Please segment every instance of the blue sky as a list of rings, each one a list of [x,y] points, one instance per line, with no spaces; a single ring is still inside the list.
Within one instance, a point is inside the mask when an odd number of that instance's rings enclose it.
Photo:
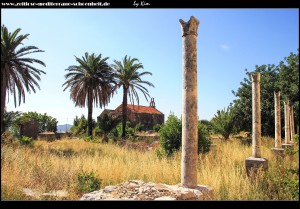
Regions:
[[[39,113],[45,113],[57,119],[59,124],[72,123],[75,116],[87,115],[87,108],[76,107],[70,99],[70,90],[63,91],[62,85],[65,81],[64,75],[68,66],[77,64],[74,56],[82,57],[85,52],[100,54],[105,57],[109,57],[108,63],[112,64],[114,60],[120,60],[126,55],[137,58],[144,66],[144,70],[152,72],[152,76],[147,75],[143,78],[153,83],[156,88],[148,88],[151,95],[155,100],[157,109],[165,114],[165,121],[171,112],[180,117],[182,110],[182,40],[179,19],[186,21],[192,16],[196,17],[199,21],[197,48],[198,80],[198,114],[200,119],[210,120],[218,110],[228,106],[235,98],[231,91],[240,88],[240,83],[246,75],[245,69],[254,70],[255,65],[270,64],[277,64],[291,52],[296,53],[299,46],[299,9],[95,9],[44,9],[1,9],[1,22],[11,31],[21,27],[21,34],[30,34],[29,38],[23,44],[27,46],[33,45],[45,51],[44,53],[36,53],[29,56],[45,61],[46,67],[36,65],[48,74],[41,76],[40,89],[35,93],[26,93],[26,102],[15,108],[12,98],[7,105],[8,111],[35,111]],[[115,109],[122,101],[122,90],[120,89],[106,108]],[[104,109],[94,107],[93,116],[94,120]],[[149,105],[149,104],[140,93],[140,105]]]

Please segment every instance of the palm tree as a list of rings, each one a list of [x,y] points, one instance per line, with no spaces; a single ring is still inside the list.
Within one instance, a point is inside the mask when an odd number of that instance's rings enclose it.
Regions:
[[[97,119],[97,123],[100,129],[103,133],[103,137],[102,142],[108,142],[108,135],[118,124],[121,120],[121,117],[118,117],[114,118],[107,114],[104,114],[103,117],[98,116]]]
[[[137,58],[131,58],[126,55],[122,62],[114,60],[114,64],[112,64],[114,71],[117,84],[116,83],[115,89],[121,88],[122,86],[123,90],[122,115],[122,138],[125,138],[125,133],[127,117],[127,95],[128,95],[133,105],[134,103],[134,97],[137,101],[139,106],[139,97],[137,93],[136,89],[142,92],[148,102],[148,97],[150,97],[148,90],[142,84],[146,84],[152,87],[155,87],[151,82],[145,81],[141,79],[142,76],[147,74],[152,75],[152,73],[147,71],[143,72],[138,72],[139,69],[143,69],[143,65],[139,61]]]
[[[218,110],[217,112],[212,119],[211,122],[216,132],[222,135],[225,141],[229,139],[229,137],[233,132],[234,134],[235,122],[235,112],[232,106],[228,106],[227,109]]]
[[[65,70],[69,71],[65,76],[66,81],[62,86],[66,85],[65,90],[70,87],[70,98],[75,102],[75,106],[84,107],[87,105],[88,109],[88,135],[92,137],[92,120],[93,104],[101,108],[109,103],[113,91],[112,90],[114,82],[112,71],[106,61],[108,57],[102,59],[102,55],[100,53],[97,57],[94,53],[90,55],[86,52],[84,57],[81,59],[75,56],[76,60],[79,64],[78,66],[70,66]]]
[[[10,128],[18,117],[21,116],[21,112],[17,111],[6,111],[6,109],[4,110],[3,119],[3,132],[4,132]]]
[[[35,94],[35,87],[41,88],[37,81],[40,81],[40,73],[46,74],[45,72],[34,67],[31,64],[37,63],[46,66],[43,62],[37,59],[29,58],[24,56],[29,54],[43,51],[34,46],[25,46],[18,48],[22,43],[30,34],[20,35],[17,34],[22,30],[19,28],[12,33],[8,32],[8,30],[3,24],[1,27],[1,133],[3,133],[3,116],[5,107],[6,97],[6,93],[10,93],[13,94],[15,107],[16,107],[17,97],[19,101],[20,106],[22,99],[25,104],[25,90],[30,93],[32,90]]]

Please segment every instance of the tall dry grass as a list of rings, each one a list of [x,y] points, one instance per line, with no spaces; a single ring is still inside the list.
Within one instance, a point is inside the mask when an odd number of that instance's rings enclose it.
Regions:
[[[108,185],[115,185],[133,179],[170,184],[180,184],[181,155],[179,151],[171,158],[158,158],[156,154],[155,150],[144,152],[120,147],[114,144],[98,144],[76,139],[72,140],[65,139],[53,142],[37,141],[33,147],[2,145],[1,150],[1,200],[26,200],[31,198],[24,195],[22,191],[23,188],[29,188],[37,190],[41,192],[48,192],[52,190],[65,190],[69,192],[68,200],[78,200],[82,194],[78,193],[76,181],[78,175],[81,171],[94,172],[96,177],[101,179],[101,189]],[[214,188],[214,200],[268,200],[267,192],[262,190],[259,184],[250,180],[246,176],[245,168],[244,164],[247,157],[251,156],[251,147],[243,145],[236,140],[232,139],[228,142],[220,141],[215,141],[216,148],[205,155],[199,155],[198,172],[198,184],[208,185]],[[269,172],[277,168],[278,163],[279,164],[289,168],[295,168],[299,169],[299,154],[285,157],[283,160],[279,161],[272,155],[270,148],[272,142],[268,139],[263,138],[262,157],[269,159]],[[47,197],[40,197],[41,200]]]

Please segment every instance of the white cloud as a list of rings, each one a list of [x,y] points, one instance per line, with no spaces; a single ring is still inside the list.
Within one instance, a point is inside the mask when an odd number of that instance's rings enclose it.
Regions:
[[[230,47],[226,44],[222,44],[220,47],[225,50],[228,50]]]

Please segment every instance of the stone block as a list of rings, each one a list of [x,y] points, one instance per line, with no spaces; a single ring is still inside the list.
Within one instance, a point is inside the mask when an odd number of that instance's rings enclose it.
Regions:
[[[287,144],[282,144],[282,148],[287,149],[293,149],[294,145],[291,143]]]
[[[264,158],[259,158],[249,157],[245,160],[245,164],[247,175],[248,176],[249,176],[251,172],[252,169],[253,171],[253,173],[256,174],[259,168],[262,167],[262,168],[265,172],[268,168],[268,160]]]
[[[282,148],[271,148],[272,153],[277,157],[284,157],[284,149]]]

